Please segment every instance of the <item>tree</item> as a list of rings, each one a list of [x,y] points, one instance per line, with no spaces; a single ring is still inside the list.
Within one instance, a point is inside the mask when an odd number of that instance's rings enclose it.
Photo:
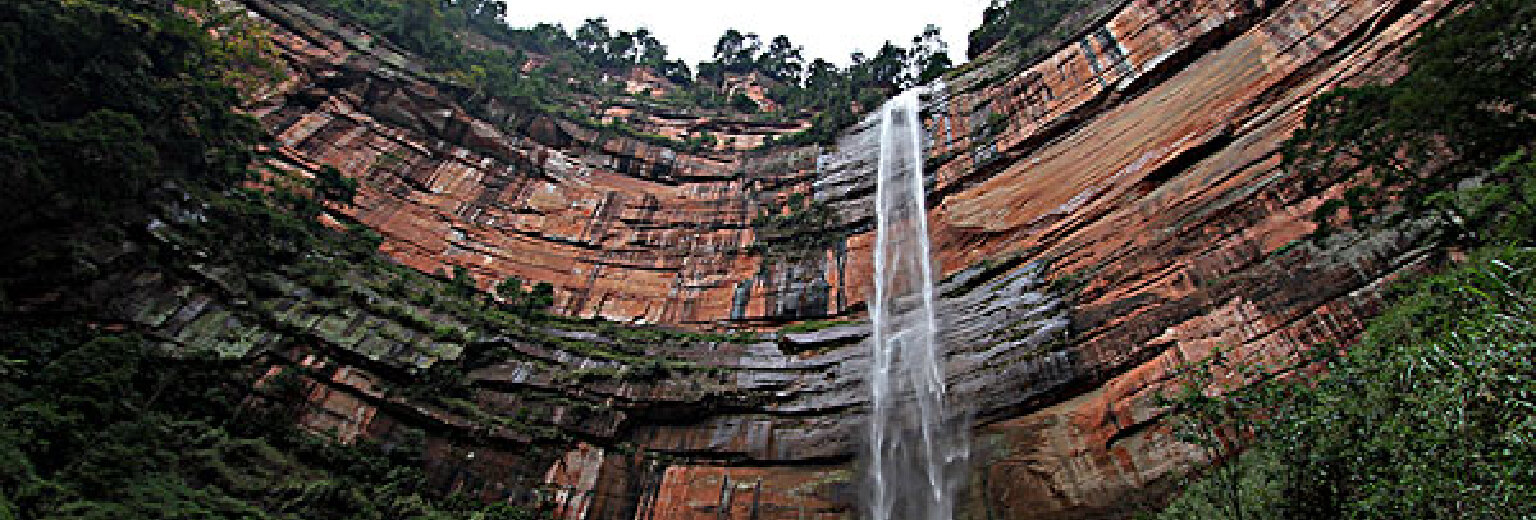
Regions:
[[[1531,320],[1536,284],[1536,254],[1529,249],[1494,247],[1475,252],[1465,264],[1412,283],[1382,316],[1372,320],[1360,342],[1342,353],[1330,346],[1304,355],[1292,381],[1270,380],[1257,387],[1221,394],[1189,393],[1177,400],[1188,413],[1179,430],[1196,434],[1189,439],[1222,451],[1224,463],[1183,488],[1181,495],[1157,518],[1171,520],[1352,518],[1361,520],[1531,518],[1536,512],[1536,424],[1529,411],[1536,408],[1536,372],[1529,367],[1536,350],[1536,323]],[[1245,454],[1204,439],[1220,439],[1213,432],[1247,429]]]
[[[503,0],[481,0],[473,11],[471,21],[475,26],[483,31],[488,31],[503,28],[503,20],[508,11],[507,3]]]
[[[701,62],[698,66],[697,76],[701,84],[707,85],[716,88],[722,87],[724,80],[724,67],[717,61],[715,62]]]
[[[251,177],[248,167],[256,158],[254,149],[263,134],[257,120],[230,110],[240,104],[237,90],[228,83],[227,71],[246,56],[243,33],[234,33],[231,41],[213,40],[210,32],[240,30],[229,17],[212,17],[201,24],[142,2],[13,0],[0,3],[0,105],[0,189],[0,231],[41,230],[48,226],[98,218],[110,221],[138,220],[168,184],[190,190],[223,190]]]
[[[680,85],[687,86],[691,84],[693,80],[692,73],[686,62],[679,60],[673,61],[665,61],[658,67],[658,74],[672,82]]]
[[[650,67],[660,67],[667,63],[668,49],[646,27],[636,29],[635,34],[638,52],[635,57],[637,63]]]
[[[451,282],[456,291],[462,296],[469,296],[475,293],[477,286],[473,276],[469,273],[468,269],[462,266],[456,265],[452,267],[452,275]]]
[[[575,31],[574,42],[585,56],[601,67],[609,65],[607,55],[609,51],[609,46],[613,39],[606,18],[599,17],[586,19],[582,25]]]
[[[523,290],[523,281],[516,277],[508,277],[496,286],[496,293],[502,300],[502,307],[524,315],[531,309],[531,294]]]
[[[841,88],[843,81],[843,75],[836,65],[821,58],[813,60],[807,70],[805,85],[805,89],[824,95],[828,95]]]
[[[1504,158],[1536,141],[1536,65],[1536,4],[1521,0],[1490,0],[1429,29],[1411,46],[1410,72],[1391,84],[1339,89],[1319,96],[1310,106],[1302,126],[1287,144],[1286,167],[1304,173],[1311,191],[1342,182],[1354,185],[1342,197],[1328,202],[1315,215],[1324,230],[1342,209],[1356,222],[1418,215],[1438,203],[1431,195],[1465,179],[1481,176]],[[1467,237],[1477,237],[1480,223],[1469,223],[1463,230]],[[1449,215],[1448,221],[1461,221],[1461,216]]]
[[[735,29],[727,29],[717,41],[714,48],[714,60],[722,66],[720,72],[724,73],[745,74],[754,70],[757,62],[757,56],[761,48],[761,42],[757,34],[749,33],[743,33]]]
[[[548,23],[540,23],[524,31],[516,33],[519,37],[518,41],[531,51],[546,54],[554,53],[558,50],[571,48],[577,44],[561,26]]]
[[[316,175],[316,195],[323,200],[344,204],[349,204],[356,195],[358,188],[358,180],[345,177],[338,169],[330,165],[324,165]]]
[[[547,282],[541,282],[535,285],[530,296],[530,304],[534,309],[543,310],[553,306],[555,302],[555,295],[553,285]]]
[[[804,60],[802,54],[802,48],[794,45],[787,36],[780,35],[773,38],[767,50],[758,59],[757,68],[769,77],[781,82],[799,83],[801,73],[804,67]]]
[[[1198,447],[1212,466],[1203,476],[1212,495],[1211,502],[1224,518],[1240,520],[1252,515],[1248,512],[1252,498],[1245,496],[1248,466],[1236,462],[1243,444],[1253,437],[1253,427],[1256,411],[1253,399],[1243,395],[1244,385],[1254,381],[1262,367],[1241,363],[1234,360],[1228,351],[1218,348],[1212,350],[1208,358],[1181,366],[1178,375],[1179,384],[1173,396],[1157,395],[1158,405],[1170,408],[1173,435],[1176,440]]]
[[[906,50],[887,41],[870,61],[865,64],[868,70],[868,80],[870,85],[881,88],[889,92],[895,92],[907,88],[911,83],[912,77],[909,73],[910,68],[907,61],[908,55]]]
[[[1388,310],[1370,322],[1357,344],[1342,352],[1334,346],[1316,349],[1286,371],[1303,385],[1272,380],[1240,392],[1191,399],[1216,411],[1244,410],[1236,414],[1192,414],[1206,428],[1237,422],[1254,429],[1248,454],[1226,457],[1229,466],[1190,486],[1159,518],[1392,519],[1536,517],[1536,389],[1536,373],[1531,367],[1536,341],[1536,254],[1530,247],[1536,240],[1536,96],[1536,6],[1522,0],[1491,0],[1477,3],[1427,29],[1408,48],[1408,73],[1389,84],[1339,89],[1318,97],[1288,145],[1286,163],[1317,189],[1343,182],[1354,186],[1319,212],[1324,221],[1340,209],[1349,209],[1351,227],[1370,229],[1399,219],[1437,213],[1450,232],[1431,237],[1456,241],[1467,260],[1393,289]]]
[[[984,11],[982,24],[969,34],[967,57],[974,60],[984,52],[1000,44],[1007,44],[1026,63],[1042,53],[1049,51],[1078,32],[1109,4],[1108,2],[1085,2],[1081,0],[993,0]]]
[[[447,28],[445,18],[437,3],[433,0],[404,0],[403,6],[394,24],[392,34],[397,42],[409,49],[429,58],[445,58],[449,56],[457,42]]]
[[[916,78],[917,84],[927,84],[941,76],[951,68],[953,64],[949,57],[947,45],[941,37],[939,27],[929,23],[920,35],[913,38],[912,47],[908,54],[912,69],[909,74]]]
[[[256,382],[249,366],[193,351],[172,359],[152,340],[131,335],[105,335],[82,326],[45,325],[10,319],[0,323],[0,339],[30,369],[0,382],[0,518],[99,519],[134,518],[221,520],[280,520],[298,518],[373,519],[377,518],[527,520],[533,515],[504,504],[485,504],[461,495],[445,495],[430,486],[423,465],[425,435],[407,427],[378,442],[365,439],[347,446],[293,427],[293,414],[303,403],[306,381],[298,370],[275,365],[276,375]],[[430,399],[440,395],[465,396],[469,384],[461,367],[440,361],[405,387],[404,393]]]
[[[611,66],[631,66],[639,61],[640,48],[635,33],[627,30],[619,30],[609,42],[607,50],[602,59]]]
[[[508,277],[497,285],[495,289],[498,296],[509,302],[514,302],[519,301],[523,298],[522,284],[522,280],[516,277]]]
[[[756,113],[759,109],[759,104],[744,93],[738,92],[731,99],[730,106],[740,112],[745,113]]]

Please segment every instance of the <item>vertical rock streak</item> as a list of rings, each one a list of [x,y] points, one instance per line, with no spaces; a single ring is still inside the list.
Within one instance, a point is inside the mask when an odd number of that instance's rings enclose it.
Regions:
[[[968,443],[944,411],[945,388],[935,309],[935,294],[924,199],[923,152],[919,92],[915,90],[894,98],[881,110],[876,191],[875,297],[872,304],[873,346],[870,386],[869,454],[867,484],[867,511],[873,520],[903,519],[948,520],[953,516],[954,482],[950,470],[964,458]]]
[[[1116,13],[1039,60],[999,51],[957,77],[930,129],[938,141],[900,151],[931,159],[928,196],[944,198],[922,223],[946,282],[938,287],[947,399],[987,422],[976,430],[974,472],[945,468],[944,477],[974,483],[950,500],[959,518],[1127,518],[1141,504],[1159,501],[1184,470],[1206,464],[1196,451],[1168,436],[1150,396],[1166,387],[1173,367],[1225,344],[1248,356],[1285,356],[1308,344],[1349,341],[1380,308],[1386,281],[1427,264],[1420,227],[1344,238],[1323,249],[1302,243],[1322,197],[1274,161],[1311,96],[1331,88],[1400,75],[1402,44],[1459,3],[1444,0],[1195,0],[1186,2],[1113,2]],[[355,203],[341,210],[387,237],[382,249],[405,266],[428,272],[463,265],[484,282],[514,277],[555,283],[564,313],[710,327],[724,319],[776,318],[810,281],[791,272],[828,277],[842,318],[867,302],[872,316],[883,299],[873,298],[877,166],[886,119],[904,140],[920,139],[915,123],[880,110],[841,138],[835,152],[785,147],[751,159],[724,154],[676,152],[592,130],[543,111],[493,106],[479,119],[392,46],[348,43],[369,40],[344,24],[291,2],[240,0],[271,27],[291,77],[250,109],[278,137],[274,165],[300,172],[328,163],[362,183]],[[894,349],[878,368],[872,350],[842,348],[870,330],[853,324],[784,337],[802,354],[786,356],[775,343],[658,342],[641,347],[650,358],[681,360],[727,371],[687,370],[656,377],[626,375],[629,363],[566,349],[569,340],[600,349],[626,344],[628,336],[573,329],[544,330],[555,342],[497,335],[489,341],[518,353],[506,363],[474,371],[471,380],[489,382],[476,409],[514,419],[546,431],[572,432],[595,446],[540,450],[560,444],[516,429],[493,429],[494,446],[457,434],[430,441],[433,481],[445,487],[483,483],[533,505],[538,485],[574,490],[556,501],[572,520],[715,520],[721,517],[721,479],[764,484],[734,489],[737,518],[761,488],[763,519],[843,516],[857,497],[844,486],[854,475],[838,462],[863,448],[921,439],[920,410]],[[119,273],[67,296],[108,295],[116,317],[183,346],[213,345],[226,354],[275,352],[293,366],[311,358],[348,367],[311,395],[305,427],[362,438],[386,436],[401,424],[440,424],[447,433],[476,423],[450,410],[393,404],[380,388],[391,379],[338,360],[374,359],[379,367],[412,367],[459,353],[423,326],[308,291],[302,278],[279,277],[284,289],[258,306],[231,302],[219,270],[172,272],[157,267]],[[750,216],[786,191],[804,191],[837,212],[835,258],[761,268],[760,255],[741,253],[753,239]],[[878,518],[930,518],[898,502],[940,489],[924,473],[901,466],[886,478],[921,475],[916,484],[883,483]],[[879,454],[882,467],[907,461],[889,446],[860,454],[861,471]],[[889,378],[879,409],[862,407],[876,373]],[[879,412],[884,430],[864,429],[846,414]],[[669,456],[655,459],[597,448],[624,445]],[[569,371],[596,367],[599,380],[572,385]],[[465,325],[400,298],[398,308]],[[574,466],[542,479],[560,459]],[[925,181],[917,174],[887,189]]]

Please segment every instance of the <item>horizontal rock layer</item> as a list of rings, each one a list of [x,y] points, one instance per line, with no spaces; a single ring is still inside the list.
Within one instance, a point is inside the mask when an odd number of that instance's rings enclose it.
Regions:
[[[429,273],[464,267],[486,288],[508,277],[554,283],[560,313],[643,323],[708,324],[732,318],[733,297],[741,282],[759,273],[759,261],[745,250],[753,240],[749,219],[762,210],[766,190],[813,174],[817,150],[786,149],[766,155],[729,152],[684,153],[601,128],[588,128],[559,116],[494,103],[466,108],[457,103],[457,88],[422,71],[408,58],[349,27],[290,4],[253,0],[245,4],[272,24],[289,80],[267,92],[252,110],[277,137],[279,164],[312,171],[326,164],[361,182],[361,191],[347,213],[386,236],[385,252],[402,263]],[[800,124],[736,122],[672,115],[675,124],[696,135],[724,132],[720,137],[743,141],[795,131]],[[736,317],[774,317],[776,287],[754,293]]]
[[[1446,12],[1446,0],[1130,0],[1054,53],[1021,63],[1001,48],[982,58],[929,101],[930,229],[945,280],[941,288],[947,374],[955,406],[977,419],[976,453],[963,518],[1116,518],[1158,498],[1202,455],[1163,432],[1150,396],[1171,384],[1173,367],[1227,347],[1242,359],[1284,361],[1305,345],[1349,341],[1380,306],[1381,288],[1394,275],[1423,263],[1425,226],[1305,242],[1310,214],[1332,191],[1304,191],[1296,173],[1278,169],[1280,144],[1298,124],[1308,99],[1330,88],[1392,78],[1402,70],[1400,51],[1416,29]],[[557,285],[557,310],[568,315],[695,327],[764,326],[821,314],[858,318],[871,283],[873,130],[869,122],[849,130],[836,146],[747,153],[683,153],[524,108],[458,105],[452,85],[345,25],[288,4],[243,1],[274,26],[290,77],[251,109],[279,137],[277,167],[312,172],[327,164],[362,182],[360,196],[344,211],[385,236],[384,253],[426,273],[463,266],[486,288],[509,276]],[[509,358],[471,372],[475,391],[461,406],[424,406],[379,389],[464,349],[375,312],[318,306],[295,281],[279,282],[274,304],[233,308],[195,282],[147,274],[119,282],[124,315],[179,342],[235,345],[310,369],[312,411],[302,421],[316,430],[386,438],[402,424],[429,426],[432,470],[441,486],[539,505],[569,519],[843,518],[853,516],[867,327],[853,321],[810,332],[725,340],[699,335],[639,338],[657,328],[559,326],[537,331],[476,331],[470,348],[501,347]],[[829,240],[800,249],[764,245],[752,221],[796,192],[833,209]],[[221,339],[220,324],[243,335],[239,342]]]

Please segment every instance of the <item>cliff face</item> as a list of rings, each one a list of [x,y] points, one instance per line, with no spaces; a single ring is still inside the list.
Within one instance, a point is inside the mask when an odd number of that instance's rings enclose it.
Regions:
[[[1158,496],[1201,455],[1161,431],[1150,396],[1168,384],[1172,367],[1223,347],[1248,360],[1285,360],[1302,346],[1351,339],[1377,307],[1383,281],[1425,259],[1413,245],[1421,230],[1335,237],[1320,247],[1294,242],[1312,229],[1307,216],[1329,192],[1305,191],[1294,174],[1278,169],[1280,144],[1298,124],[1307,99],[1329,88],[1391,77],[1401,71],[1398,52],[1416,28],[1443,14],[1443,0],[1138,0],[1125,3],[1052,55],[1024,64],[998,49],[955,78],[929,103],[932,237],[946,280],[941,289],[950,388],[978,420],[975,463],[962,514],[966,518],[1098,518],[1123,516]],[[290,80],[266,93],[253,110],[279,139],[277,167],[314,170],[330,164],[363,184],[350,214],[385,236],[384,253],[422,272],[465,266],[485,288],[508,276],[556,283],[558,312],[699,328],[825,315],[858,318],[871,281],[873,133],[867,124],[850,130],[835,149],[783,148],[758,153],[681,152],[516,106],[460,107],[448,85],[343,24],[289,5],[250,0],[244,4],[276,26]],[[349,436],[387,436],[396,423],[434,424],[431,462],[441,485],[545,506],[570,519],[838,518],[852,515],[866,328],[858,324],[731,342],[713,339],[637,341],[629,329],[539,331],[542,338],[479,337],[515,351],[514,359],[474,371],[473,410],[420,407],[376,390],[392,371],[458,355],[423,339],[412,352],[346,339],[378,325],[367,317],[299,319],[284,311],[285,325],[311,331],[307,345],[279,351],[294,363],[335,367],[309,397],[316,409],[302,421]],[[777,243],[756,217],[796,192],[830,208],[825,240]],[[156,327],[218,321],[195,295],[124,313]],[[749,135],[777,134],[789,127],[697,120],[676,123]],[[634,350],[632,357],[605,357],[566,347],[571,342]],[[678,360],[687,370],[646,370],[646,359]],[[506,418],[544,428],[518,431]]]
[[[995,462],[980,470],[978,491],[988,510],[1024,514],[1055,510],[1091,515],[1123,508],[1137,490],[1154,489],[1196,457],[1156,428],[1145,428],[1158,416],[1149,396],[1166,385],[1172,368],[1222,347],[1240,360],[1273,364],[1293,357],[1301,347],[1349,341],[1379,308],[1382,280],[1422,262],[1424,251],[1412,249],[1421,230],[1335,237],[1320,248],[1295,241],[1313,229],[1308,218],[1329,192],[1308,192],[1297,174],[1278,169],[1280,143],[1297,127],[1309,97],[1333,87],[1389,79],[1399,72],[1398,52],[1413,30],[1442,13],[1445,2],[1193,2],[1161,7],[1134,1],[1075,44],[1043,61],[952,101],[952,118],[970,123],[999,112],[1008,121],[1001,128],[964,124],[951,142],[966,152],[938,169],[940,201],[931,216],[946,268],[1013,251],[1050,263],[1051,277],[1081,280],[1071,314],[1074,332],[1068,352],[1081,379],[1092,383],[1050,407],[983,426],[983,442],[996,442]],[[957,82],[957,91],[978,84]]]
[[[743,253],[750,242],[749,220],[760,208],[754,185],[806,174],[814,167],[815,151],[793,152],[770,171],[746,172],[743,155],[727,151],[681,152],[609,130],[584,126],[569,119],[496,102],[474,107],[461,107],[451,85],[435,80],[408,59],[344,24],[294,6],[255,1],[247,5],[274,23],[290,80],[269,93],[254,111],[278,138],[282,166],[312,169],[328,164],[363,183],[351,215],[386,236],[385,253],[407,265],[430,273],[465,266],[486,288],[507,277],[552,282],[557,288],[556,309],[565,314],[652,323],[706,323],[730,317],[734,290],[759,267]],[[641,128],[659,135],[711,135],[725,146],[748,147],[804,127],[801,123],[757,123],[712,117],[646,113]],[[573,107],[596,120],[635,117],[637,107],[595,103],[592,107]],[[751,316],[763,316],[763,297],[758,297]]]

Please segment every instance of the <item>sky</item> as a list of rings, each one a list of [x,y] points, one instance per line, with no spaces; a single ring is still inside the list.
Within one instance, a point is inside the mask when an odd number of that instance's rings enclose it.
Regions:
[[[871,56],[887,39],[904,47],[929,23],[938,25],[955,63],[965,62],[966,37],[980,23],[987,0],[546,0],[514,0],[509,3],[508,23],[522,28],[540,22],[561,23],[571,32],[587,18],[606,17],[612,30],[648,27],[668,49],[671,59],[683,58],[692,68],[700,61],[712,59],[713,45],[728,27],[760,35],[765,45],[773,36],[783,34],[803,49],[807,61],[820,57],[844,67],[849,63],[849,55],[857,50]]]

